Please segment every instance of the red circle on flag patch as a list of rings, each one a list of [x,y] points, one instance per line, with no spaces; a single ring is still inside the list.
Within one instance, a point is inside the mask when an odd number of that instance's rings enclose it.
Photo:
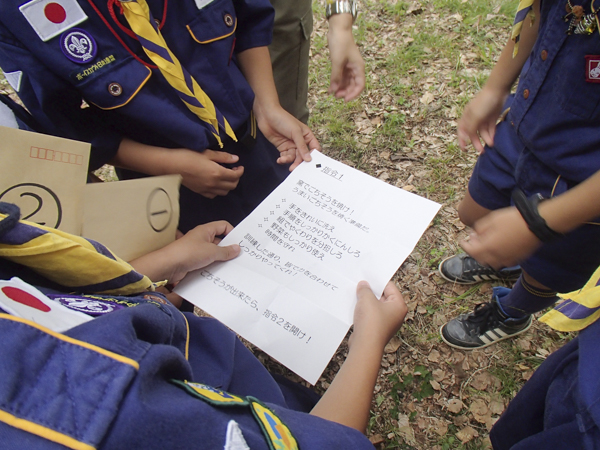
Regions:
[[[6,286],[2,288],[2,292],[9,298],[14,301],[28,306],[35,309],[39,310],[43,312],[48,312],[52,309],[40,300],[32,295],[20,289],[10,286]]]
[[[47,19],[52,22],[58,24],[63,22],[66,18],[66,12],[63,6],[57,3],[48,3],[44,8],[44,13]]]

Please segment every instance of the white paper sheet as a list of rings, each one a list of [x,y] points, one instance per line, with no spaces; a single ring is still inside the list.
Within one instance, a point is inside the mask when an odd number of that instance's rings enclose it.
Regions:
[[[377,296],[381,294],[386,284],[409,254],[439,209],[438,204],[385,183],[313,150],[311,163],[303,163],[239,225],[223,240],[221,245],[239,244],[242,249],[241,255],[232,261],[217,263],[188,275],[175,289],[179,294],[218,319],[309,382],[315,384],[352,324],[357,282],[367,279]]]

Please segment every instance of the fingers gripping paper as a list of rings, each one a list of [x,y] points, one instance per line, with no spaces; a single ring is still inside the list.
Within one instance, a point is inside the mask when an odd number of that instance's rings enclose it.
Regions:
[[[411,251],[439,209],[438,204],[387,184],[313,150],[311,162],[302,164],[236,228],[222,241],[221,245],[239,244],[243,250],[238,258],[224,263],[217,263],[187,276],[176,289],[179,294],[217,318],[235,331],[311,383],[316,382],[352,324],[357,282],[367,280],[377,295],[381,295],[385,286]]]

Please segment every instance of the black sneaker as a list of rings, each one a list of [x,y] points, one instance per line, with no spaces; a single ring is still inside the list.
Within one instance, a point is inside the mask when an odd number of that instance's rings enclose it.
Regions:
[[[452,347],[465,350],[478,349],[484,348],[502,340],[510,338],[522,333],[529,329],[532,324],[532,316],[530,315],[519,319],[511,318],[502,313],[498,304],[498,298],[507,294],[511,290],[503,287],[494,287],[492,302],[478,304],[473,312],[468,314],[463,314],[442,326],[440,330],[442,340]]]
[[[459,284],[472,284],[484,281],[500,280],[504,281],[515,280],[520,276],[521,272],[520,266],[515,266],[498,270],[480,264],[466,253],[462,253],[445,259],[440,263],[439,268],[440,275],[447,280]]]

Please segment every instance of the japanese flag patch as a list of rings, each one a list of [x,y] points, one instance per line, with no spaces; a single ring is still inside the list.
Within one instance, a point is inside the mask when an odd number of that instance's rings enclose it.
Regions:
[[[596,83],[600,83],[600,55],[585,55],[586,65],[586,82]]]
[[[43,42],[45,42],[59,35],[65,31],[86,20],[87,16],[76,0],[31,0],[18,8]]]

